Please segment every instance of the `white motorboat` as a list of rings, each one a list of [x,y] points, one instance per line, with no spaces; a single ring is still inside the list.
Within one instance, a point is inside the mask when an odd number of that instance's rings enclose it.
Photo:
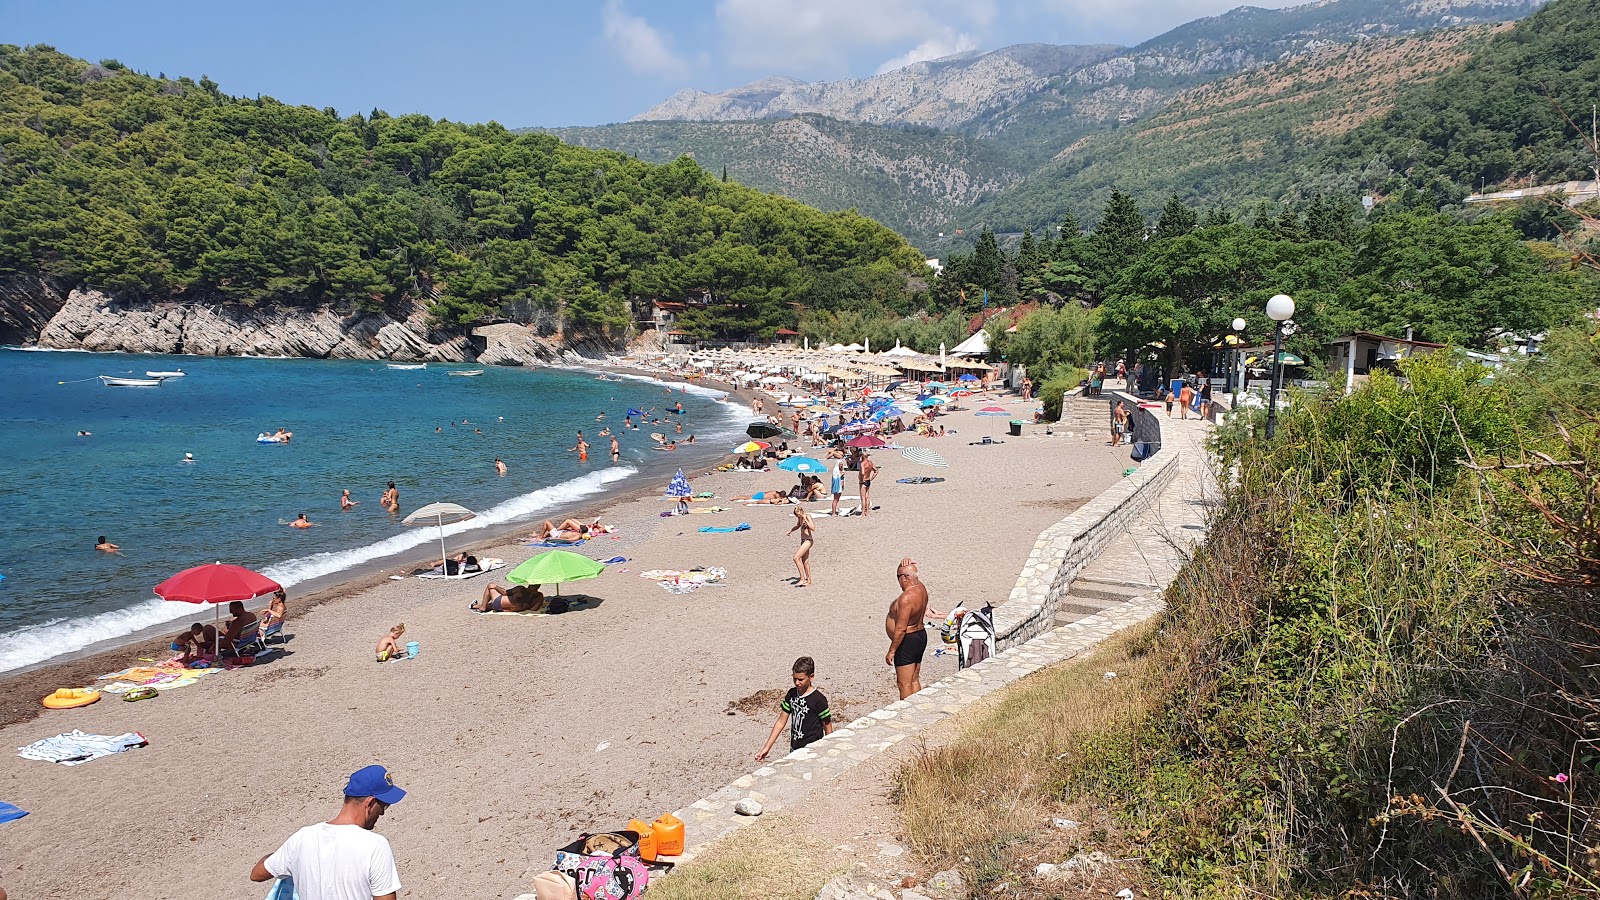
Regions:
[[[164,380],[170,378],[176,378],[185,377],[185,373],[181,370],[176,370],[172,371],[146,371],[146,377]]]
[[[158,378],[145,378],[110,376],[97,376],[104,386],[112,386],[143,387],[159,386],[162,380]]]
[[[481,376],[485,370],[481,369],[472,369],[470,370],[452,370],[445,373],[449,376],[458,377],[466,377]]]
[[[394,370],[418,370],[426,368],[426,363],[407,364],[388,363],[387,368]]]

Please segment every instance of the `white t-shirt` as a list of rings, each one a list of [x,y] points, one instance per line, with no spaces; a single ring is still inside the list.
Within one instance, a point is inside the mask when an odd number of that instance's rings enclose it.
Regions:
[[[274,877],[293,876],[299,900],[370,900],[374,897],[399,892],[401,885],[390,845],[383,836],[355,825],[338,825],[325,822],[307,826],[294,833],[281,847],[266,859],[265,867]]]

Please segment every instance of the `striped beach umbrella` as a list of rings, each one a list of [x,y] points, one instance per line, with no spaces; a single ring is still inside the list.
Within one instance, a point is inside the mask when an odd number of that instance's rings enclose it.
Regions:
[[[942,456],[930,448],[920,447],[912,447],[902,451],[901,455],[912,462],[936,468],[948,468],[948,463]]]

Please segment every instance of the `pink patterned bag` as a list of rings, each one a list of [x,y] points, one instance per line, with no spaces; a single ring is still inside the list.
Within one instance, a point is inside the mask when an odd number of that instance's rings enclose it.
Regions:
[[[554,869],[570,876],[576,881],[579,900],[635,900],[643,894],[649,882],[649,871],[639,855],[637,832],[625,830],[584,836],[556,852]]]

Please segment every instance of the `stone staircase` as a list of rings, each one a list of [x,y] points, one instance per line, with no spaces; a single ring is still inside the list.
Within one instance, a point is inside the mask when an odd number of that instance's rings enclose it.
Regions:
[[[1051,426],[1056,434],[1088,441],[1109,441],[1110,435],[1107,400],[1102,398],[1083,398],[1075,391],[1064,395],[1061,418]]]
[[[1150,593],[1156,589],[1152,584],[1137,584],[1080,577],[1072,581],[1067,593],[1059,602],[1055,622],[1056,626],[1068,624],[1096,615]]]

